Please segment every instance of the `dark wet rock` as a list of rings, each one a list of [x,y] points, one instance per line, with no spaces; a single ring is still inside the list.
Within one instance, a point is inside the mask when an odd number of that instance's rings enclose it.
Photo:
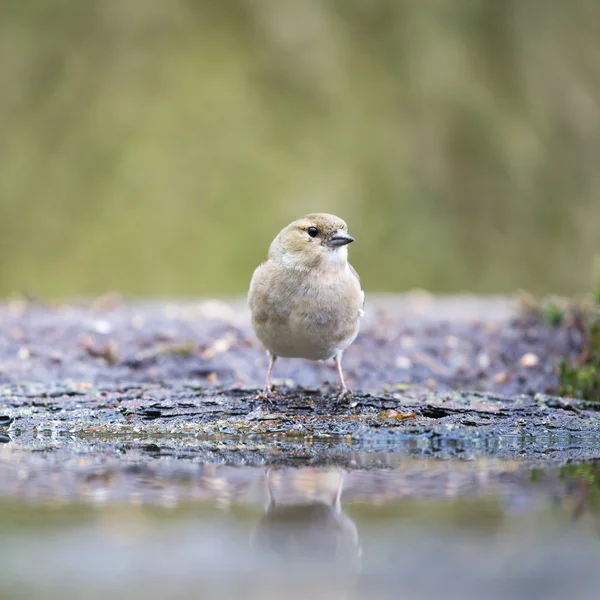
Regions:
[[[10,429],[14,438],[23,442],[44,435],[85,440],[145,440],[146,448],[159,446],[161,454],[169,449],[168,441],[175,438],[203,440],[203,448],[211,447],[215,460],[236,461],[232,454],[247,452],[243,459],[246,463],[297,462],[326,464],[351,461],[352,452],[392,451],[416,455],[463,456],[497,455],[506,457],[529,456],[563,459],[583,451],[594,457],[600,447],[600,435],[596,407],[584,402],[542,395],[506,397],[485,393],[454,392],[440,393],[420,387],[379,394],[356,394],[341,406],[326,389],[280,388],[278,395],[268,401],[256,397],[256,390],[238,389],[196,389],[180,381],[139,388],[142,393],[132,395],[115,387],[90,389],[82,396],[68,395],[48,403],[32,400],[25,385],[5,398],[6,404],[19,419]]]
[[[13,418],[7,415],[0,415],[0,427],[7,427],[11,425],[14,420]]]

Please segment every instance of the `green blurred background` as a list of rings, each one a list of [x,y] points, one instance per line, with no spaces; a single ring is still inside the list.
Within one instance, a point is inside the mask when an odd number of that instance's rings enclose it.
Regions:
[[[40,296],[90,295],[112,290],[141,295],[241,294],[275,233],[290,220],[311,211],[334,212],[347,220],[357,240],[350,252],[368,290],[395,291],[419,286],[434,291],[510,292],[519,286],[537,292],[577,293],[590,287],[592,256],[600,249],[600,3],[587,0],[226,0],[3,0],[0,6],[0,296],[23,289]]]

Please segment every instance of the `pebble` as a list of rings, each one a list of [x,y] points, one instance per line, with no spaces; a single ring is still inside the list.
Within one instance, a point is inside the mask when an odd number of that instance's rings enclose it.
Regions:
[[[108,321],[104,320],[97,320],[91,323],[90,328],[95,332],[102,335],[108,335],[112,330],[112,326]]]
[[[530,352],[525,354],[521,357],[519,362],[520,366],[524,368],[533,368],[539,365],[539,357],[535,354]]]
[[[507,383],[510,379],[510,374],[505,371],[501,371],[494,376],[493,380],[495,384],[502,384]]]
[[[412,363],[411,359],[405,356],[398,356],[395,361],[395,365],[397,368],[404,369],[409,369],[411,368],[413,363]]]
[[[491,363],[491,359],[490,359],[489,355],[484,352],[481,353],[477,355],[477,363],[480,369],[484,370],[488,369]]]

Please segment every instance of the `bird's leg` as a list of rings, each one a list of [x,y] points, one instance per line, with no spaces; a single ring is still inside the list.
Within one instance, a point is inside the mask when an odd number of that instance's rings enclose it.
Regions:
[[[334,357],[334,360],[336,367],[340,383],[340,387],[338,392],[336,395],[338,401],[342,400],[346,397],[351,394],[351,390],[348,389],[345,383],[342,367],[341,361],[342,353],[340,353]]]
[[[268,496],[268,500],[266,508],[267,511],[273,508],[276,504],[275,497],[273,492],[271,479],[270,474],[273,467],[267,467],[264,474],[265,485],[266,485]]]
[[[264,389],[262,393],[259,393],[258,398],[269,398],[273,395],[270,389],[270,381],[273,371],[275,363],[278,357],[270,353],[269,353],[270,362],[268,370]]]
[[[270,379],[271,379],[275,363],[277,359],[277,356],[270,354],[269,353],[270,361],[266,379],[264,391],[264,394],[267,395],[270,393]]]
[[[340,475],[337,488],[333,500],[333,506],[336,513],[341,513],[341,497],[343,489],[344,479],[344,472],[339,468],[339,475]]]

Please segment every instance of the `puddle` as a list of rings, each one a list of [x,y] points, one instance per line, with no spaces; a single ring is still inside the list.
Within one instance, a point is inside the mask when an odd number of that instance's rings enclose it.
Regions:
[[[0,447],[0,598],[165,598],[440,598],[598,598],[600,580],[600,462],[559,465],[486,457],[469,460],[446,460],[381,452],[353,455],[353,465],[323,467],[242,465],[208,462],[164,442],[121,445],[118,452],[115,446],[63,445],[24,448],[10,442]]]

